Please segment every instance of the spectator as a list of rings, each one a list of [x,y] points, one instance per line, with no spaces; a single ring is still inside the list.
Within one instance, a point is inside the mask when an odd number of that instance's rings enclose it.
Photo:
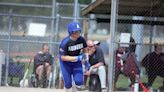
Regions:
[[[87,43],[87,44],[89,51],[89,59],[90,67],[89,71],[86,72],[86,75],[90,75],[90,74],[93,70],[97,68],[98,69],[98,73],[100,80],[102,92],[106,92],[106,77],[105,62],[104,57],[102,49],[98,48],[100,47],[95,46],[94,42],[92,40],[88,40]]]
[[[39,75],[38,76],[38,85],[39,87],[43,87],[43,81],[44,82],[42,78],[44,71],[46,72],[46,78],[47,78],[45,83],[44,83],[46,86],[45,87],[49,86],[48,85],[50,75],[52,68],[52,56],[49,52],[49,48],[48,44],[43,44],[42,47],[42,51],[40,51],[35,55],[34,60],[34,67],[35,71],[34,69],[35,74]]]
[[[115,59],[116,57],[115,64],[115,78],[114,89],[116,89],[116,83],[118,79],[120,74],[122,74],[130,78],[131,82],[129,86],[129,87],[133,87],[131,86],[135,83],[136,77],[137,76],[139,76],[139,71],[140,73],[137,63],[137,59],[135,53],[136,46],[135,43],[134,39],[131,36],[130,41],[131,42],[129,46],[130,47],[123,47],[119,46],[115,53]]]
[[[100,44],[101,42],[97,40],[94,41],[95,46],[100,46]]]
[[[74,86],[72,88],[72,77],[76,85],[76,87],[81,87],[79,86],[83,85],[83,81],[84,77],[83,76],[82,61],[85,57],[87,52],[87,45],[85,39],[80,35],[81,31],[82,31],[79,23],[77,22],[72,22],[68,24],[68,31],[69,35],[65,38],[62,41],[60,45],[59,55],[60,61],[60,67],[65,88],[66,88],[66,92],[71,92],[75,91]]]
[[[84,70],[84,74],[89,68],[90,66],[91,65],[86,62],[83,62],[83,66],[85,69]],[[87,88],[87,84],[88,76],[86,75],[84,75],[84,84],[85,88],[83,89]],[[100,41],[96,40],[94,41],[93,42],[95,46],[95,47],[99,47],[100,45]],[[89,66],[89,67],[88,68],[88,66]]]
[[[155,44],[154,47],[154,51],[150,53],[149,53],[143,58],[142,63],[141,61],[143,68],[144,66],[148,75],[148,87],[151,87],[155,79],[158,75],[162,77],[164,77],[164,53],[162,51],[162,46],[161,46],[157,44]]]

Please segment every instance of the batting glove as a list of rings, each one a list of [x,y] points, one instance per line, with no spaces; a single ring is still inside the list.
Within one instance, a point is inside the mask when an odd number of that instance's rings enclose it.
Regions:
[[[85,54],[80,54],[82,55],[78,55],[76,58],[77,62],[80,61],[80,62],[87,57],[86,56]]]

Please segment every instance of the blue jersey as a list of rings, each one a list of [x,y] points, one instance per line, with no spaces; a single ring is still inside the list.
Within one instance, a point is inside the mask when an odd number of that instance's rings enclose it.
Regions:
[[[83,81],[84,77],[83,79],[82,63],[80,62],[62,62],[61,56],[64,55],[73,56],[77,56],[83,53],[82,49],[87,47],[87,45],[85,39],[82,37],[81,36],[75,41],[69,38],[71,37],[69,36],[64,39],[62,41],[60,45],[59,53],[60,57],[60,68],[62,72],[62,76],[64,81],[64,84],[67,89],[72,87],[72,79],[71,75],[73,75],[74,81],[76,85],[83,85]]]
[[[70,36],[69,36],[64,39],[62,41],[60,45],[59,54],[62,55],[77,56],[81,54],[84,47],[85,49],[87,46],[86,42],[84,38],[80,36],[76,41],[70,39]]]

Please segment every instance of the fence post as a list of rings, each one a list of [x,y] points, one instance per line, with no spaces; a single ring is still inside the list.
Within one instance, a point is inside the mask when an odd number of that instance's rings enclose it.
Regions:
[[[74,21],[77,21],[75,22],[79,21],[77,19],[79,18],[80,12],[78,0],[75,0],[74,5]]]
[[[2,72],[3,68],[2,70],[2,65],[5,64],[5,54],[2,49],[1,51],[0,49],[0,87],[2,83],[2,74],[3,70]]]
[[[109,49],[110,47],[109,52],[112,54],[109,55],[110,59],[108,66],[108,70],[109,74],[108,72],[109,81],[108,79],[109,83],[107,84],[109,84],[109,88],[108,92],[112,92],[113,90],[113,67],[114,69],[113,65],[114,67],[113,61],[114,63],[114,41],[115,37],[113,36],[115,36],[116,24],[117,15],[118,1],[120,0],[112,0],[111,3],[111,16],[110,20],[111,18],[110,25],[110,37],[109,38],[110,40]]]
[[[12,26],[13,20],[12,13],[10,13],[9,18],[9,25],[8,32],[9,30],[8,38],[7,51],[6,57],[7,55],[6,65],[5,78],[5,84],[7,87],[8,83],[7,85],[8,73],[9,64],[10,50],[10,44],[11,36]]]

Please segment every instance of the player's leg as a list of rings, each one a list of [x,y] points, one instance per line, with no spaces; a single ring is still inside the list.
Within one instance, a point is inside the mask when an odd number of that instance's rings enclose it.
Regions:
[[[82,66],[81,62],[78,62],[74,64],[73,73],[73,78],[75,82],[76,86],[77,84],[78,86],[83,85],[84,80],[83,69],[82,71]]]
[[[63,80],[64,82],[64,86],[66,89],[66,90],[71,88],[72,86],[72,84],[71,71],[72,66],[71,68],[69,64],[70,63],[66,63],[60,62],[60,67],[62,75]]]
[[[74,64],[73,73],[73,77],[75,84],[73,87],[74,88],[73,91],[76,92],[76,88],[79,90],[81,90],[83,86],[84,82],[84,77],[83,73],[82,66],[81,62],[78,62]]]

